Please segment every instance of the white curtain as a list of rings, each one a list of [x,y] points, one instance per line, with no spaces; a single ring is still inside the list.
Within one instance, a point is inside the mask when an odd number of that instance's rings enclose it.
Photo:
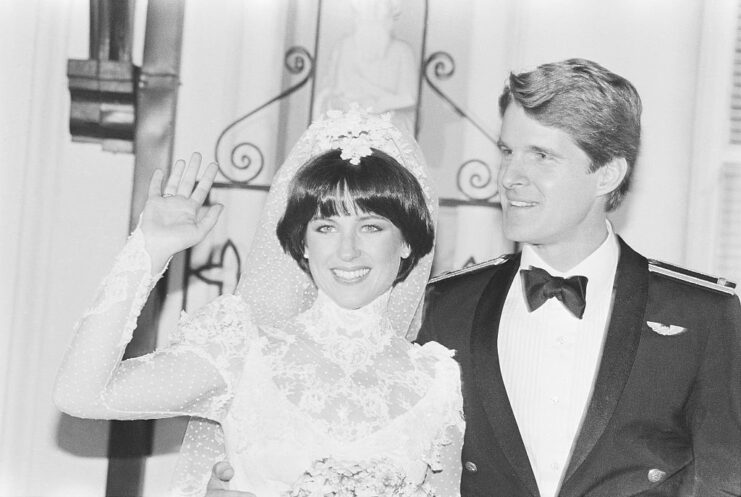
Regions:
[[[1,131],[0,232],[0,495],[9,497],[44,496],[100,496],[105,488],[108,423],[82,420],[60,415],[51,402],[55,373],[71,336],[72,326],[93,296],[94,290],[127,235],[133,156],[104,154],[97,145],[72,143],[68,130],[69,94],[67,90],[66,64],[68,58],[88,58],[88,2],[84,0],[13,0],[0,2]]]

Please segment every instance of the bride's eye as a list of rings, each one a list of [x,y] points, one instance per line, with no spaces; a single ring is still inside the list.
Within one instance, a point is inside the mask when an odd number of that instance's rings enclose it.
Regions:
[[[323,233],[330,233],[335,231],[335,227],[333,225],[329,224],[317,224],[314,229],[316,232]]]
[[[367,223],[369,224],[364,224],[361,228],[363,232],[378,232],[383,230],[383,227],[379,224],[371,223]]]

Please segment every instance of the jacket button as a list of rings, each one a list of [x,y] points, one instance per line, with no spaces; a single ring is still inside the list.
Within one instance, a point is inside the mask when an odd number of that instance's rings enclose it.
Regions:
[[[473,462],[469,461],[465,461],[464,466],[465,470],[471,473],[476,473],[478,470],[477,465]]]
[[[667,473],[663,471],[658,469],[653,469],[649,470],[647,476],[648,480],[652,483],[657,483],[661,481],[665,478],[666,474]]]

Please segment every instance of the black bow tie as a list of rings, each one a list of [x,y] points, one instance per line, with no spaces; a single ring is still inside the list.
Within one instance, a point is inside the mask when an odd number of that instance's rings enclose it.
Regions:
[[[554,297],[563,303],[577,318],[581,319],[584,313],[586,289],[588,279],[584,276],[574,276],[567,278],[553,276],[543,269],[531,266],[530,270],[525,268],[520,271],[523,281],[525,294],[530,312],[534,311],[546,302],[549,298]]]

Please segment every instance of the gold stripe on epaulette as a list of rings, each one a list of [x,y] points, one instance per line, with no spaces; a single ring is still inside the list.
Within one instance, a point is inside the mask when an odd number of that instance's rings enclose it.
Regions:
[[[736,284],[724,278],[712,276],[697,272],[660,261],[654,260],[649,260],[649,271],[664,275],[668,277],[713,290],[728,294],[734,295]]]
[[[469,266],[456,270],[447,271],[431,278],[427,283],[430,284],[450,278],[463,275],[477,271],[488,267],[502,264],[510,258],[512,254],[506,254],[493,259]]]

